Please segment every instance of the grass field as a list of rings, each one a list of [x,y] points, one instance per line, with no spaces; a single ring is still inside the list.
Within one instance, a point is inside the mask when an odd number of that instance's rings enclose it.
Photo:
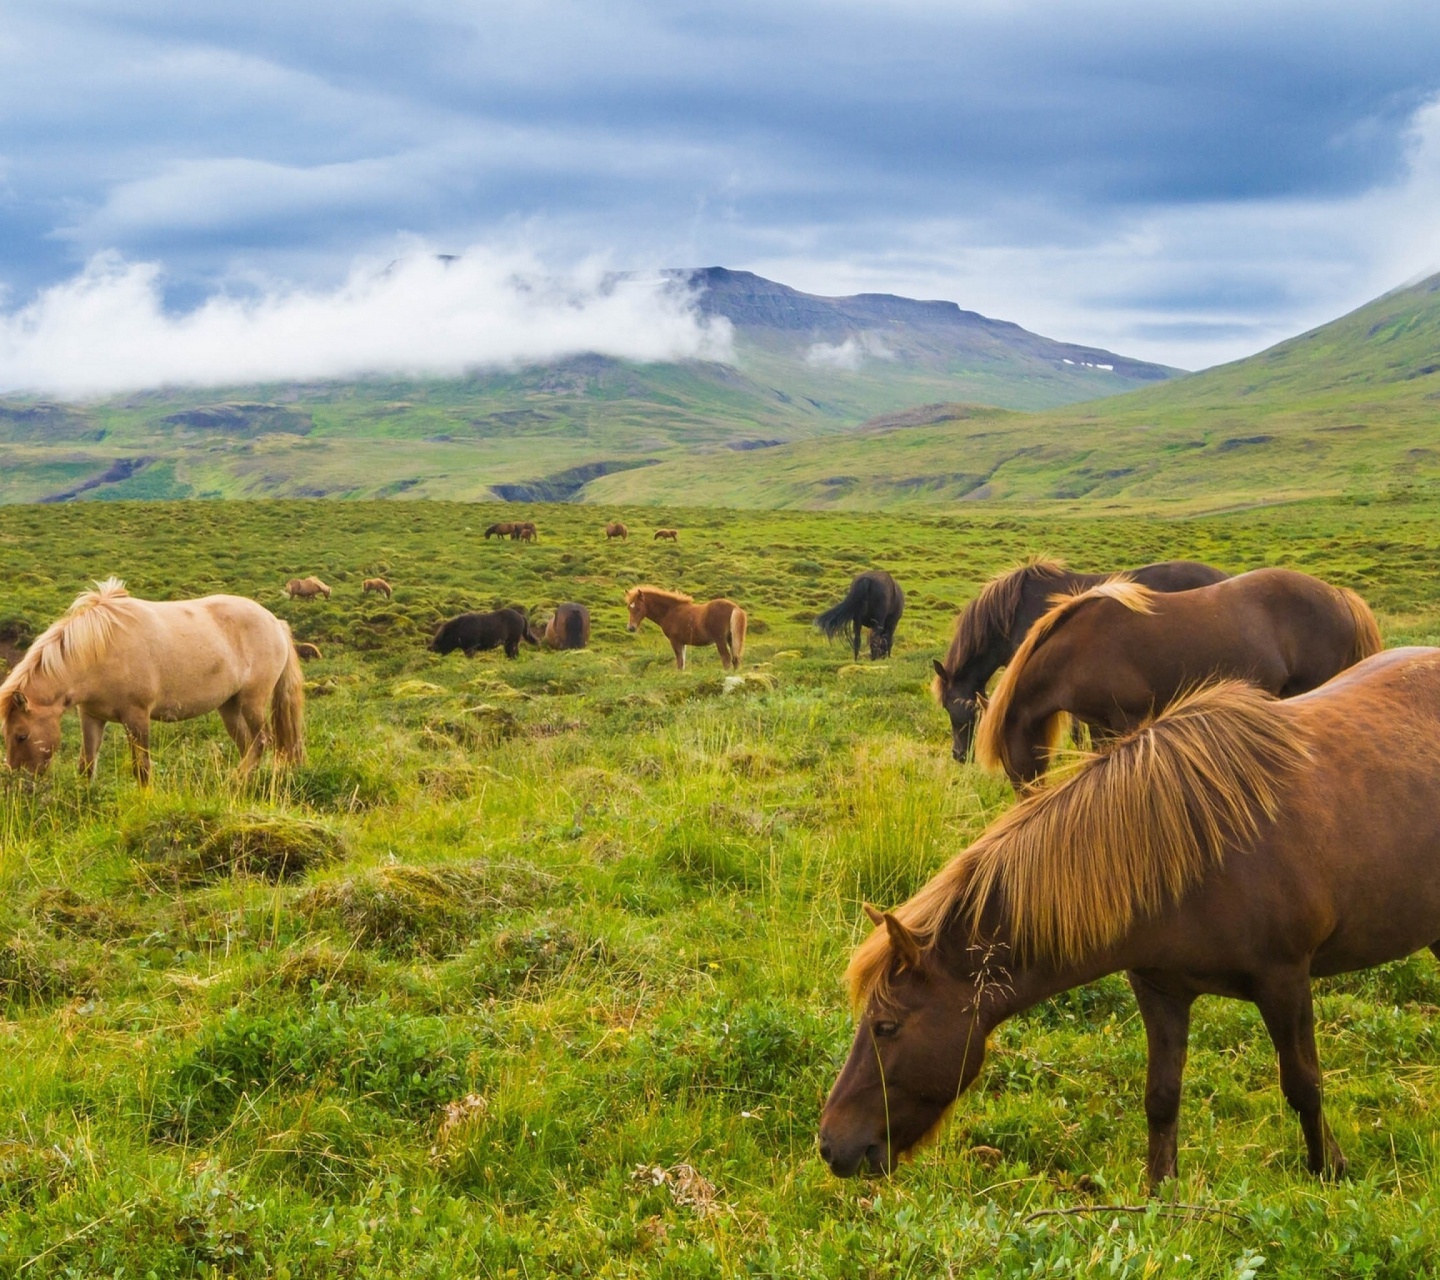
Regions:
[[[1310,1179],[1260,1018],[1250,1006],[1205,1000],[1197,1007],[1182,1124],[1181,1179],[1143,1210],[1034,1217],[1048,1209],[1147,1205],[1142,1183],[1144,1038],[1127,987],[1116,977],[1047,1003],[999,1030],[987,1069],[938,1142],[887,1181],[837,1182],[813,1153],[818,1109],[851,1040],[840,971],[864,930],[859,902],[901,900],[1013,800],[1007,786],[950,760],[948,727],[925,687],[956,610],[992,572],[1040,550],[1101,569],[1184,555],[1235,569],[1288,563],[1365,593],[1392,643],[1440,641],[1440,507],[1402,500],[1295,504],[1192,521],[986,512],[976,517],[392,503],[132,503],[0,508],[0,632],[44,626],[92,579],[120,573],[139,596],[170,597],[225,590],[256,596],[326,654],[309,665],[309,762],[239,786],[216,718],[157,730],[155,787],[137,791],[113,728],[95,785],[75,779],[76,726],[51,777],[38,785],[0,773],[0,1276],[917,1276],[1413,1277],[1436,1274],[1440,1245],[1440,974],[1429,955],[1317,987],[1328,1113],[1355,1176],[1336,1186]],[[751,614],[744,686],[726,693],[713,650],[678,674],[658,630],[626,635],[621,589],[642,580],[737,598]],[[423,647],[434,621],[465,607],[588,603],[594,642],[586,653],[436,658]],[[893,659],[874,666],[818,639],[808,621],[871,564],[892,569],[909,596]],[[523,513],[540,524],[538,546],[482,541],[484,524]],[[286,602],[283,581],[313,571],[336,587],[332,603]],[[360,578],[380,572],[397,586],[394,602],[360,597]],[[606,545],[599,527],[618,514],[637,534]],[[647,540],[659,524],[682,529],[678,547]]]

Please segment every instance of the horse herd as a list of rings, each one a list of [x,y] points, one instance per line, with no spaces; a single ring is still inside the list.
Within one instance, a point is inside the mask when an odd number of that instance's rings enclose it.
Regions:
[[[934,664],[933,692],[950,717],[953,755],[1007,774],[1021,798],[911,899],[890,912],[864,907],[875,927],[848,967],[857,1035],[821,1114],[820,1154],[837,1175],[888,1170],[930,1133],[980,1071],[990,1030],[1040,1000],[1111,973],[1126,972],[1147,1033],[1148,1176],[1152,1186],[1176,1173],[1180,1098],[1191,1006],[1204,993],[1256,1003],[1278,1054],[1283,1095],[1300,1116],[1311,1171],[1339,1175],[1346,1163],[1323,1117],[1310,978],[1379,965],[1440,941],[1440,649],[1383,649],[1375,618],[1359,595],[1297,571],[1268,567],[1237,575],[1181,560],[1110,574],[1083,574],[1037,559],[993,579],[959,615],[947,654]],[[93,776],[106,723],[125,726],[139,779],[148,778],[150,721],[187,719],[217,709],[249,772],[269,742],[286,762],[303,758],[303,683],[289,627],[254,601],[229,595],[166,603],[136,600],[113,578],[84,595],[32,644],[0,686],[0,713],[10,768],[44,771],[59,745],[61,716],[73,706],[82,718],[81,767]],[[627,590],[628,631],[654,619],[684,668],[687,645],[714,644],[725,669],[741,665],[748,619],[740,606],[643,585]],[[874,659],[890,654],[905,595],[887,572],[858,575],[843,601],[816,619],[826,636],[846,635],[857,659],[865,627]],[[541,643],[521,610],[450,618],[430,641],[440,653]],[[590,635],[585,606],[564,604],[544,627],[554,647],[584,647]],[[1093,744],[1048,776],[1073,725],[1087,730]],[[330,594],[318,578],[288,583],[291,596]]]

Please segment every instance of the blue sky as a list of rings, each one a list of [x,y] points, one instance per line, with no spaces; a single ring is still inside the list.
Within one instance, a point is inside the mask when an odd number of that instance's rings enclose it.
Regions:
[[[265,307],[302,295],[336,309],[374,265],[432,250],[476,254],[508,276],[717,264],[750,269],[813,292],[887,291],[945,299],[1053,335],[1194,368],[1251,352],[1440,266],[1440,6],[1432,3],[1175,3],[880,0],[813,3],[561,2],[0,0],[0,380],[21,383],[36,340],[118,279],[160,325],[211,300]]]

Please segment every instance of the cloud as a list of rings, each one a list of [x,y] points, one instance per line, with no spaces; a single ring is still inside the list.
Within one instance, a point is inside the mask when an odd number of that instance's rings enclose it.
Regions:
[[[868,331],[848,338],[840,344],[815,343],[810,346],[805,357],[806,363],[815,367],[851,371],[859,369],[866,359],[894,360],[895,356],[879,336]]]
[[[78,398],[166,384],[210,385],[352,377],[376,373],[453,377],[475,368],[515,367],[590,352],[643,362],[693,358],[726,359],[731,351],[727,321],[700,321],[690,295],[662,276],[617,276],[592,265],[560,275],[545,270],[533,259],[476,248],[454,259],[417,249],[392,264],[360,263],[341,286],[329,291],[274,287],[256,297],[216,296],[184,315],[166,313],[161,294],[162,273],[154,263],[130,263],[113,254],[96,256],[81,274],[0,318],[0,389]]]

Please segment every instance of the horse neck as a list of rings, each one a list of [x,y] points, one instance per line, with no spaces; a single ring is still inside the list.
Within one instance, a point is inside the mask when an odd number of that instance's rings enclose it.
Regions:
[[[673,615],[677,609],[683,607],[685,602],[672,598],[646,595],[645,599],[646,615],[663,629],[665,621]]]
[[[1057,576],[1029,576],[1024,583],[1014,616],[1004,628],[991,626],[979,651],[966,656],[957,667],[951,681],[954,696],[968,701],[985,688],[992,676],[1012,658],[1032,625],[1051,607],[1050,597],[1059,593],[1069,593],[1096,585],[1104,579],[1103,575],[1066,571]]]

